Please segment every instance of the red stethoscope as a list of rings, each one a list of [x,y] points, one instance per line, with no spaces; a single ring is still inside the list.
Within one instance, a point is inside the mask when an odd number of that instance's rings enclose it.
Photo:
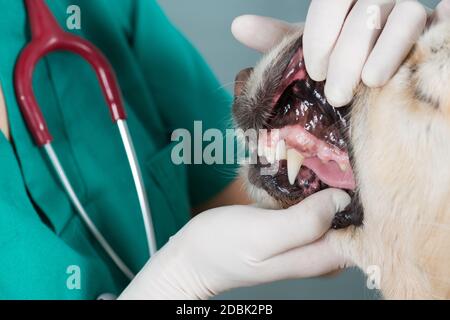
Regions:
[[[122,96],[113,70],[106,58],[93,44],[84,39],[64,31],[59,25],[44,1],[45,0],[24,0],[27,9],[32,36],[32,40],[22,51],[15,67],[14,82],[18,103],[28,128],[38,146],[44,148],[52,165],[73,205],[92,234],[118,267],[130,280],[135,276],[109,244],[90,218],[77,196],[51,144],[52,138],[33,91],[32,82],[34,69],[39,60],[49,53],[57,51],[65,51],[79,55],[89,63],[95,71],[113,120],[117,124],[127,156],[136,188],[144,223],[150,255],[154,254],[157,250],[152,219],[141,171],[137,158],[132,139],[128,129]]]

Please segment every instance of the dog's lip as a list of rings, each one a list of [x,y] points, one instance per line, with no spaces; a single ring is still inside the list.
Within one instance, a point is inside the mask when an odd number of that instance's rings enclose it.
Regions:
[[[261,175],[261,164],[252,165],[249,167],[248,176],[249,182],[258,188],[264,189],[270,196],[277,200],[280,206],[284,208],[287,208],[298,203],[310,195],[328,187],[318,179],[319,186],[311,186],[306,188],[302,187],[297,183],[293,185],[289,184],[286,172],[287,162],[286,160],[281,160],[278,165],[280,169],[275,175]],[[298,179],[300,179],[300,173]]]
[[[290,61],[287,67],[282,76],[281,85],[277,88],[276,92],[277,92],[274,96],[272,108],[276,105],[284,91],[295,81],[305,78],[306,74],[306,68],[302,68],[304,63],[303,58],[303,52],[302,43],[300,42],[297,47],[290,59]],[[296,68],[299,71],[295,71]]]

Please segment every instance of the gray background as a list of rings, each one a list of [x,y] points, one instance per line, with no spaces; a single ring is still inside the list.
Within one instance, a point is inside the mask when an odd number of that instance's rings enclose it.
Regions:
[[[210,64],[224,86],[228,89],[232,90],[234,77],[238,71],[246,67],[253,66],[259,58],[259,54],[242,46],[234,40],[229,29],[234,17],[247,13],[269,16],[292,22],[304,21],[309,3],[309,0],[158,0],[175,25],[179,27],[196,46]],[[357,270],[349,270],[337,276],[319,279],[283,281],[253,288],[245,288],[231,291],[220,296],[219,299],[373,299],[377,297],[377,293],[366,288],[364,276]],[[438,0],[426,0],[420,1],[431,7],[435,6]]]

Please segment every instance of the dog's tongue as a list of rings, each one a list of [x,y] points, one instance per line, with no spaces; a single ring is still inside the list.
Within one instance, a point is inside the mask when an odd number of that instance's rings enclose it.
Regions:
[[[305,160],[304,165],[313,171],[319,178],[323,182],[329,186],[334,188],[338,188],[351,190],[355,190],[355,183],[352,170],[350,168],[343,172],[335,162],[331,162],[324,164],[320,159],[316,158],[309,158]]]

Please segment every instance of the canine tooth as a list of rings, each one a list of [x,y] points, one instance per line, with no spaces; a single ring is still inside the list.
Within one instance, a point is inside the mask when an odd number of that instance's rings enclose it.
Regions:
[[[291,185],[293,185],[295,182],[297,176],[303,163],[304,158],[302,154],[300,154],[297,150],[293,149],[288,149],[287,152],[287,166],[288,178]]]
[[[286,145],[284,140],[280,140],[277,145],[276,152],[276,160],[285,160],[287,157],[287,152]]]

